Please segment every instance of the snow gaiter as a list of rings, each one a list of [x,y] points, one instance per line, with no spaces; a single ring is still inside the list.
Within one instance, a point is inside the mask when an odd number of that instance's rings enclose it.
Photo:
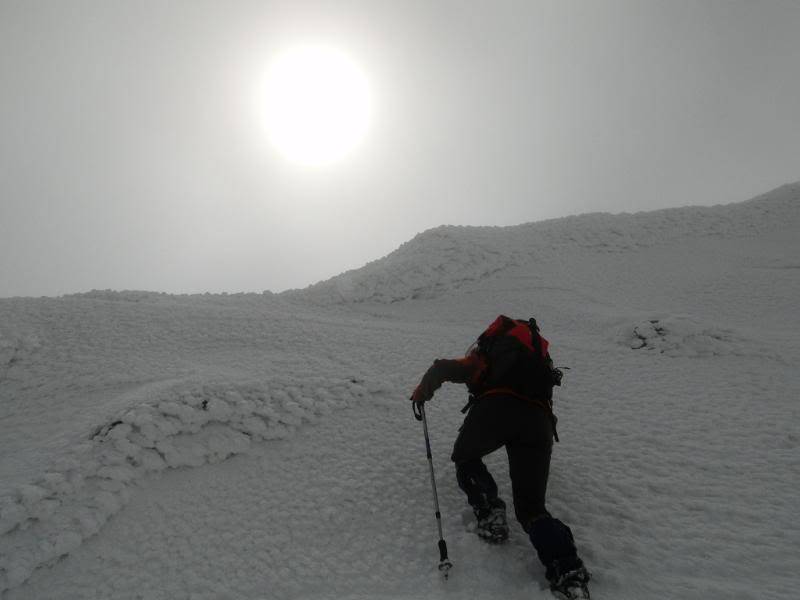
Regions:
[[[580,567],[583,563],[578,557],[572,532],[569,527],[561,521],[550,516],[545,516],[534,521],[528,530],[529,536],[541,562],[547,569],[546,574],[547,578],[552,581],[564,573]]]

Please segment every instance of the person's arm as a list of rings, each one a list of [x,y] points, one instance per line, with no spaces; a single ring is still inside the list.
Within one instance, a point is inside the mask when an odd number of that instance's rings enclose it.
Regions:
[[[412,395],[411,400],[415,402],[424,402],[429,400],[433,397],[434,393],[445,381],[455,383],[472,383],[478,378],[485,367],[483,360],[477,354],[471,354],[463,358],[457,359],[437,359],[427,371]]]

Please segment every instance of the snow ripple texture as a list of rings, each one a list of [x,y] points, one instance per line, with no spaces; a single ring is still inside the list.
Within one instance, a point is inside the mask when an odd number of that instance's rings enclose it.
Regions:
[[[0,592],[16,587],[26,581],[38,567],[50,564],[79,547],[85,539],[98,533],[107,520],[120,511],[129,499],[132,486],[144,475],[165,470],[213,464],[247,451],[255,441],[289,439],[302,424],[316,422],[320,416],[341,408],[352,406],[368,395],[378,394],[386,386],[355,379],[313,379],[294,380],[286,378],[245,384],[217,382],[173,384],[155,394],[153,400],[132,406],[110,421],[97,428],[90,438],[61,457],[41,479],[18,488],[15,494],[0,499]]]

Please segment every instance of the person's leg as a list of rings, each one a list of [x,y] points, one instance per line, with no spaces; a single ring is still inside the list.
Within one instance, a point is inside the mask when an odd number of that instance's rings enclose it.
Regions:
[[[458,483],[467,496],[468,503],[477,510],[486,506],[489,501],[497,498],[497,485],[481,459],[505,444],[507,434],[502,404],[497,403],[495,398],[486,398],[474,404],[469,411],[459,431],[451,458],[455,464]]]
[[[530,526],[528,532],[532,543],[537,552],[539,559],[546,569],[546,577],[552,584],[556,584],[569,574],[578,572],[576,575],[581,583],[585,583],[589,578],[582,561],[578,556],[573,535],[569,527],[560,520],[548,515],[536,519]]]
[[[498,497],[498,489],[495,481],[483,462],[480,458],[475,458],[456,462],[456,475],[459,486],[466,494],[468,503],[474,508],[478,509],[487,506]]]
[[[546,576],[552,585],[561,581],[566,574],[580,571],[580,577],[588,581],[588,576],[578,555],[571,529],[561,521],[552,517],[546,508],[545,499],[552,447],[552,425],[546,414],[538,407],[525,407],[516,420],[520,425],[519,434],[507,445],[507,449],[516,516],[530,538],[540,560],[546,569]]]
[[[526,531],[535,520],[550,516],[545,505],[545,500],[552,447],[552,429],[544,413],[535,407],[523,407],[528,409],[528,414],[521,414],[517,421],[521,423],[520,432],[506,447],[516,515],[519,522]]]

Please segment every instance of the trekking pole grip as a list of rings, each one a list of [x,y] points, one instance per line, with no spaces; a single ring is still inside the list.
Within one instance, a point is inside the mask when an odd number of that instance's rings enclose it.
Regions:
[[[422,421],[422,412],[421,403],[414,401],[413,400],[412,405],[412,409],[415,419],[419,421]]]

